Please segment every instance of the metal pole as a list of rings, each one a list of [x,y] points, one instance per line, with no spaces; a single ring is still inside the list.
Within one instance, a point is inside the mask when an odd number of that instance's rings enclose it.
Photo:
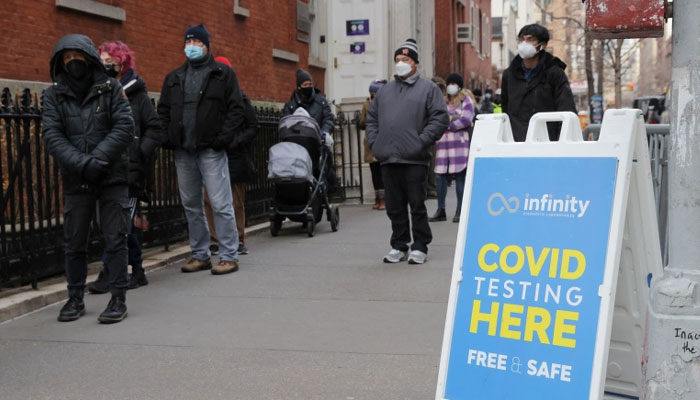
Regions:
[[[700,275],[700,40],[700,3],[696,0],[674,0],[673,5],[673,28],[671,122],[669,165],[669,264],[661,278],[653,280],[650,296],[645,364],[645,400],[700,400]]]

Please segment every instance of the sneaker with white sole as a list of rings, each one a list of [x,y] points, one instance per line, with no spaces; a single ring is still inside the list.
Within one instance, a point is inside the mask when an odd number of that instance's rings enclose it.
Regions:
[[[396,249],[392,249],[384,258],[383,261],[386,263],[396,263],[407,260],[407,254],[404,252]]]
[[[412,250],[408,258],[408,263],[411,264],[424,264],[427,258],[427,254],[421,251],[417,250]]]

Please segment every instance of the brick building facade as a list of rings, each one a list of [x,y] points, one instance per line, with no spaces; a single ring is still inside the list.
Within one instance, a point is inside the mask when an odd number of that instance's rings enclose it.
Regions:
[[[197,2],[183,2],[163,0],[140,1],[136,0],[2,0],[0,4],[3,38],[0,42],[0,79],[46,82],[50,82],[49,61],[54,44],[62,36],[69,33],[80,33],[89,36],[97,45],[106,40],[123,40],[136,54],[136,70],[146,81],[150,91],[159,92],[166,74],[184,62],[184,33],[187,26],[204,22],[211,35],[211,50],[214,55],[223,55],[231,60],[243,88],[253,100],[282,102],[287,100],[295,85],[295,72],[298,67],[311,71],[317,84],[323,89],[325,70],[322,66],[310,66],[308,35],[298,29],[298,0],[201,0]]]
[[[491,0],[435,0],[435,74],[444,78],[451,72],[460,72],[464,77],[466,87],[470,89],[482,89],[495,86],[492,75],[491,50]],[[460,32],[458,40],[458,25]]]

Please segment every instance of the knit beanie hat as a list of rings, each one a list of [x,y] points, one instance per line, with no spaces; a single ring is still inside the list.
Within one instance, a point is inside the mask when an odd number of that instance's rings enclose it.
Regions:
[[[382,86],[388,82],[385,80],[375,80],[373,81],[372,81],[369,87],[369,92],[372,93],[377,93]]]
[[[419,53],[417,43],[415,39],[409,38],[403,43],[398,47],[394,54],[394,58],[399,54],[407,56],[413,60],[414,62],[419,63]]]
[[[296,72],[296,85],[297,87],[301,87],[302,83],[303,83],[307,81],[313,81],[312,77],[309,72],[306,71],[302,69],[298,69]]]
[[[446,83],[447,85],[452,84],[456,84],[459,88],[464,88],[464,84],[463,77],[458,73],[452,73],[447,76]]]
[[[210,46],[210,34],[202,22],[198,25],[194,26],[188,26],[187,30],[185,34],[185,42],[189,39],[197,39],[203,42],[208,50]]]

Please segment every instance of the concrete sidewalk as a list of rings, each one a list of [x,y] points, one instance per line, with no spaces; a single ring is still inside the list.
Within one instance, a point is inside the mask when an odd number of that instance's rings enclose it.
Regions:
[[[61,323],[56,321],[60,303],[0,324],[0,386],[3,399],[354,399],[426,399],[434,397],[457,226],[450,222],[455,202],[453,188],[448,194],[448,222],[432,223],[434,239],[427,264],[416,266],[405,263],[385,264],[380,260],[389,249],[390,224],[385,214],[364,206],[342,206],[339,232],[332,233],[326,219],[317,225],[316,236],[309,239],[298,223],[285,224],[279,237],[272,238],[266,230],[246,239],[251,254],[241,256],[241,270],[233,274],[215,277],[208,272],[182,274],[179,269],[186,256],[148,274],[149,285],[127,293],[129,317],[117,325],[99,325],[97,318],[109,299],[108,295],[86,295],[87,314],[77,322]],[[434,213],[436,201],[427,201],[429,213]]]

